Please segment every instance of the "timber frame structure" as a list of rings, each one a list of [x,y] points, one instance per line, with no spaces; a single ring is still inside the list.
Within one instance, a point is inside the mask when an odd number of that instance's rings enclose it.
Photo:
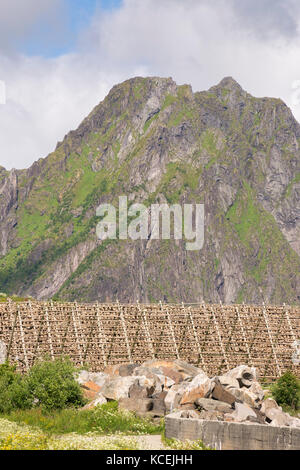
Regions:
[[[0,339],[6,344],[9,360],[17,362],[19,370],[26,371],[37,359],[47,355],[53,359],[62,355],[68,355],[77,366],[89,365],[91,370],[98,371],[104,370],[106,366],[119,363],[143,362],[155,358],[167,360],[181,359],[198,366],[211,376],[219,374],[238,365],[245,364],[256,367],[261,379],[274,380],[287,370],[291,370],[300,377],[300,366],[295,359],[295,345],[299,341],[300,321],[300,307],[284,305],[280,306],[185,304],[129,304],[89,304],[28,301],[16,302],[9,301],[0,304]]]

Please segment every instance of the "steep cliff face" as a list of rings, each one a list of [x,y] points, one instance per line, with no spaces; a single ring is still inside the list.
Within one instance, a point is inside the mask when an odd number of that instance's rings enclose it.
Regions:
[[[91,300],[152,301],[219,302],[277,302],[300,303],[300,127],[284,103],[277,99],[257,99],[248,94],[231,78],[226,78],[218,85],[205,92],[194,93],[189,85],[177,86],[173,79],[154,78],[134,78],[114,87],[104,101],[98,105],[76,130],[69,133],[52,154],[38,161],[28,170],[6,172],[0,167],[0,290],[43,299],[55,296],[62,299],[87,301]],[[119,195],[127,195],[131,202],[201,203],[205,204],[205,243],[202,251],[185,251],[185,241],[164,240],[126,241],[98,241],[96,235],[96,208],[102,202],[110,202],[117,206]]]

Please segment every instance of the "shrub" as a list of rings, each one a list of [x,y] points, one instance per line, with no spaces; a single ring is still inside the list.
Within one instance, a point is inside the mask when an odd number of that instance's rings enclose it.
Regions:
[[[272,388],[272,393],[274,398],[279,405],[289,406],[296,410],[299,404],[300,384],[299,380],[288,370],[286,373],[279,378],[277,382]]]
[[[53,361],[47,360],[37,362],[29,371],[26,378],[27,387],[31,398],[37,406],[40,406],[44,410],[64,409],[70,407],[82,407],[86,402],[82,394],[80,386],[76,381],[74,377],[76,370],[70,360],[66,358],[60,358]]]
[[[7,363],[0,365],[0,413],[8,413],[15,409],[24,409],[32,407],[32,401],[30,398],[26,382],[20,374],[16,372],[16,367]]]

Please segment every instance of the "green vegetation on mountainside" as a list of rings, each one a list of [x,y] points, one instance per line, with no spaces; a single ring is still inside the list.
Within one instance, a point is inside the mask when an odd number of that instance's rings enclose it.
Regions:
[[[294,303],[300,260],[283,235],[273,215],[262,206],[258,196],[264,193],[267,170],[279,146],[282,150],[282,164],[295,168],[298,156],[293,151],[292,123],[281,100],[259,100],[243,93],[237,85],[231,83],[194,95],[188,85],[176,87],[169,80],[136,78],[114,87],[106,99],[93,110],[77,131],[71,132],[49,157],[36,163],[32,174],[22,171],[19,175],[19,197],[13,234],[7,253],[0,258],[0,290],[12,294],[31,293],[31,286],[39,280],[47,277],[51,268],[54,272],[56,264],[81,243],[96,239],[95,229],[97,224],[96,207],[102,202],[110,202],[117,206],[119,195],[128,194],[134,200],[149,205],[154,202],[183,203],[204,203],[210,222],[206,229],[206,244],[202,253],[183,253],[184,243],[177,245],[172,242],[166,249],[164,243],[149,252],[149,257],[135,254],[136,269],[143,263],[148,273],[139,289],[147,291],[149,299],[156,301],[162,298],[178,301],[181,289],[172,274],[175,269],[183,284],[183,291],[188,292],[189,300],[199,300],[204,297],[209,301],[217,300],[222,293],[223,259],[231,256],[233,251],[240,257],[241,275],[246,281],[232,300],[244,301],[255,297],[258,288],[266,295],[272,277],[273,292],[270,298]],[[95,299],[95,292],[124,275],[128,277],[126,269],[130,246],[134,253],[137,248],[122,242],[104,243],[87,253],[86,257],[69,277],[61,283],[55,298],[73,299],[82,294],[82,300]],[[291,175],[276,204],[288,201],[299,182],[299,171]],[[159,106],[149,113],[148,119],[144,113],[154,96]],[[95,273],[89,287],[87,281],[89,272]],[[270,131],[269,121],[273,115],[274,128]],[[7,178],[7,172],[1,171],[0,178]],[[160,96],[157,90],[161,86],[165,87]]]

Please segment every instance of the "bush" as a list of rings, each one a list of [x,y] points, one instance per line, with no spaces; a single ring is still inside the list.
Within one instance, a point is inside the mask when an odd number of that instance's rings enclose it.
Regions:
[[[44,410],[50,411],[56,409],[62,409],[70,407],[82,407],[86,402],[82,394],[80,386],[76,381],[74,377],[76,370],[70,360],[65,358],[60,358],[53,361],[47,360],[37,362],[29,371],[26,378],[26,382],[30,396],[33,402]]]
[[[16,372],[16,367],[7,363],[0,365],[0,413],[9,413],[15,409],[24,409],[32,407],[32,401],[29,395],[27,386],[26,381],[21,375]]]
[[[274,398],[279,405],[292,407],[295,410],[297,410],[299,405],[300,383],[296,376],[295,376],[289,371],[288,371],[278,379],[277,383],[272,387],[272,393]]]

